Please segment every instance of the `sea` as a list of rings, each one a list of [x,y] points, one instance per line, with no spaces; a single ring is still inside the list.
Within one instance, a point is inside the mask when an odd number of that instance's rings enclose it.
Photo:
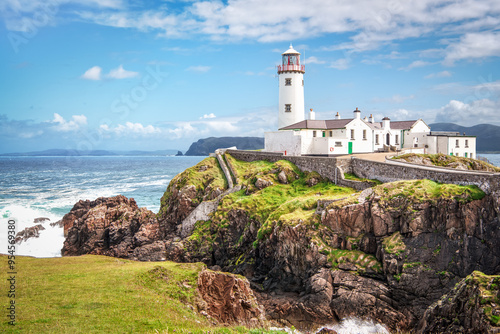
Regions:
[[[201,161],[205,157],[169,156],[142,156],[138,157],[122,156],[95,157],[88,156],[68,157],[0,157],[0,253],[7,254],[7,238],[10,219],[14,219],[16,233],[35,225],[34,220],[38,218],[49,218],[41,224],[45,229],[40,232],[40,238],[32,238],[16,246],[16,254],[37,257],[60,257],[64,240],[63,229],[59,227],[51,227],[50,223],[58,222],[80,200],[93,200],[99,197],[107,197],[121,194],[135,199],[139,207],[144,207],[156,213],[160,206],[160,200],[170,181],[174,176]]]

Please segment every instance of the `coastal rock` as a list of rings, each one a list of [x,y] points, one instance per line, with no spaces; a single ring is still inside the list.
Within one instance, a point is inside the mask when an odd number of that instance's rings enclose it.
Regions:
[[[238,277],[234,275],[226,273],[216,272],[209,270],[205,270],[199,273],[198,282],[198,290],[200,295],[204,302],[201,306],[201,310],[206,312],[212,318],[223,324],[233,324],[244,325],[248,327],[262,327],[265,322],[265,314],[263,308],[259,305],[247,279],[243,277]]]
[[[153,212],[143,208],[139,208],[134,200],[120,195],[115,197],[105,198],[99,198],[94,201],[79,201],[68,214],[63,217],[64,226],[67,236],[62,251],[62,256],[88,254],[95,254],[142,260],[159,259],[165,258],[165,247],[160,245],[152,246],[153,242],[158,240],[160,235],[158,223]]]
[[[417,333],[500,333],[500,307],[499,303],[500,293],[500,275],[487,276],[479,272],[474,272],[466,278],[462,280],[448,293],[444,295],[427,309],[418,326]]]
[[[299,173],[293,166],[279,162],[263,171],[234,164],[240,173],[240,180],[247,189],[225,197],[216,203],[216,211],[207,215],[208,219],[195,219],[189,233],[182,235],[178,232],[183,221],[199,204],[208,201],[225,189],[223,175],[212,157],[180,174],[173,179],[163,197],[159,214],[155,217],[128,199],[99,199],[93,202],[79,202],[63,220],[68,234],[65,244],[65,254],[103,254],[141,260],[172,260],[180,262],[204,262],[208,267],[247,276],[269,319],[280,324],[310,330],[346,317],[355,316],[385,324],[393,331],[412,331],[429,306],[453,289],[454,285],[476,269],[492,275],[500,272],[500,193],[470,197],[470,188],[451,196],[443,192],[442,196],[428,197],[412,196],[407,187],[390,193],[397,185],[385,184],[352,196],[348,192],[345,198],[326,198],[315,191],[309,193],[307,203],[301,203],[299,197],[280,205],[287,191],[301,193],[323,181],[315,178],[313,173]],[[221,315],[220,311],[230,308],[221,296],[217,299],[218,311],[209,316],[223,323],[235,317]],[[422,180],[410,185],[412,191],[431,186]],[[275,182],[265,186],[272,189],[259,190],[256,184],[259,178],[262,188],[270,178]],[[301,210],[294,211],[295,204],[302,205]],[[262,209],[255,206],[265,206],[267,200],[271,205]],[[241,302],[239,312],[247,311]],[[219,278],[212,277],[208,282],[216,282]],[[290,186],[284,186],[298,179],[303,178]],[[225,286],[224,279],[215,285]],[[317,195],[319,204],[315,206]]]
[[[215,158],[208,158],[196,165],[190,168],[174,177],[171,181],[161,200],[161,207],[158,216],[162,238],[169,239],[180,236],[179,227],[182,223],[189,215],[201,202],[213,200],[223,193],[225,186],[225,177]]]
[[[30,227],[28,227],[21,231],[17,233],[15,239],[15,243],[21,243],[31,238],[38,238],[41,230],[45,230],[45,229],[42,224],[37,224],[37,225]]]

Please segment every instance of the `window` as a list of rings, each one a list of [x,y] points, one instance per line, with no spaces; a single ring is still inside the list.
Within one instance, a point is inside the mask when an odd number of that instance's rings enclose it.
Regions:
[[[468,140],[465,140],[465,147],[468,148]]]
[[[457,138],[456,143],[456,148],[460,147],[459,146],[459,141]]]
[[[399,135],[395,135],[395,144],[399,144]]]
[[[375,144],[378,145],[379,145],[379,136],[377,133],[375,136]]]
[[[302,80],[302,86],[304,86],[304,80]]]
[[[355,133],[354,129],[351,129],[351,139],[354,140],[355,139],[354,134]]]
[[[333,131],[329,131],[329,137],[333,137]]]
[[[473,158],[473,153],[470,153],[470,158]]]
[[[342,146],[342,142],[335,142],[335,146],[337,147],[341,147]]]
[[[363,130],[363,140],[367,140],[366,133],[368,132],[365,130]]]
[[[291,104],[285,104],[285,112],[291,112],[292,111],[291,108]]]
[[[290,78],[285,78],[285,86],[291,86],[292,84],[292,79]]]
[[[317,133],[314,129],[313,133],[313,137],[316,137],[317,135]]]

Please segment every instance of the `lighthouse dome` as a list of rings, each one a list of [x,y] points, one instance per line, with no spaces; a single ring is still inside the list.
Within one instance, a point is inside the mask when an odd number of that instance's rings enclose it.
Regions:
[[[300,55],[300,53],[294,49],[292,45],[290,45],[289,49],[283,53],[281,54],[283,55],[292,54],[296,54]]]

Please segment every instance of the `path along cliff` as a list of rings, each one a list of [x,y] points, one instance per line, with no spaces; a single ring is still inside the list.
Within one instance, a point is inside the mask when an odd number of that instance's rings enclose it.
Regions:
[[[439,308],[428,309],[446,294],[453,294],[457,285],[476,270],[488,275],[500,274],[500,194],[494,192],[486,194],[476,187],[441,184],[426,180],[403,181],[381,184],[360,193],[351,188],[337,186],[315,172],[304,172],[288,161],[269,162],[265,161],[243,162],[226,153],[222,156],[237,187],[227,193],[228,181],[216,158],[208,158],[173,178],[161,200],[161,209],[157,215],[144,209],[139,209],[133,200],[122,196],[80,202],[62,219],[67,237],[62,251],[63,255],[100,254],[145,261],[171,260],[181,262],[202,262],[213,269],[239,274],[247,277],[261,304],[265,307],[267,318],[278,323],[304,329],[311,329],[351,316],[373,320],[384,324],[393,330],[425,330],[426,326],[443,330],[447,324],[435,325],[433,317],[449,314]],[[484,329],[492,333],[498,330],[498,284],[489,286],[493,298],[483,305],[480,301],[473,305]],[[212,200],[212,211],[196,221],[188,230],[182,228],[190,214],[199,206]],[[471,333],[478,331],[465,323],[466,319],[458,317],[450,323]],[[418,324],[425,316],[426,322]]]

